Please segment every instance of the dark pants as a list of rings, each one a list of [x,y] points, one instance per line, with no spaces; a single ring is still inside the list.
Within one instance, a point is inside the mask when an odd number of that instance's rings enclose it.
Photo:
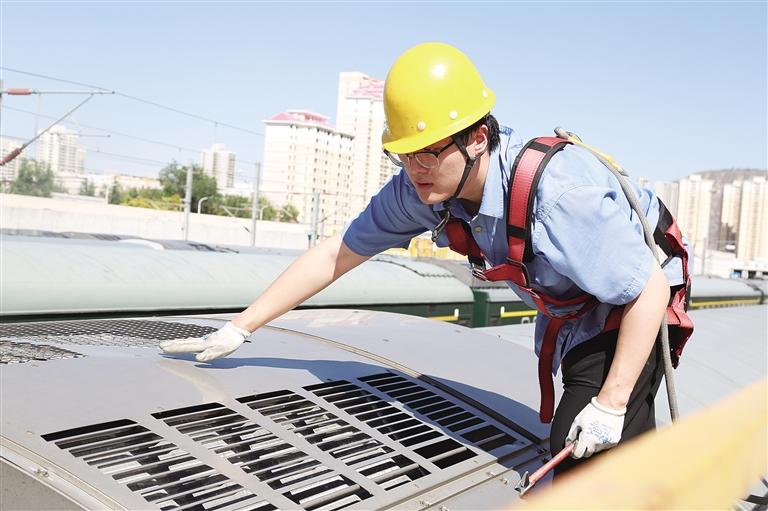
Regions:
[[[605,333],[577,346],[568,352],[562,363],[562,376],[564,392],[555,412],[550,435],[550,450],[553,455],[560,451],[564,446],[568,432],[575,418],[599,391],[608,373],[616,347],[617,331]],[[656,342],[631,394],[623,427],[621,443],[649,430],[655,429],[655,417],[654,400],[663,376],[663,365],[661,351]],[[576,459],[569,457],[562,461],[554,470],[555,479],[568,470],[609,450],[605,450],[593,455],[589,458]]]

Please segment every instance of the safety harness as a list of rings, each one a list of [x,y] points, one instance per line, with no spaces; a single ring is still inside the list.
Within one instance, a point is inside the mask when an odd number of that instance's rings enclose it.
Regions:
[[[509,254],[505,263],[486,269],[485,258],[467,223],[459,219],[447,217],[444,228],[452,250],[468,257],[474,277],[489,281],[511,281],[522,291],[530,296],[539,312],[549,318],[539,356],[538,373],[541,396],[539,415],[543,423],[551,422],[554,411],[554,388],[551,369],[558,335],[561,328],[567,321],[578,319],[596,307],[600,302],[592,295],[585,293],[567,300],[559,300],[532,288],[526,265],[533,257],[530,228],[537,186],[547,164],[553,156],[572,142],[559,137],[540,137],[527,142],[512,165],[507,206],[507,230]],[[682,235],[674,219],[659,199],[659,218],[654,231],[654,240],[666,256],[663,267],[676,256],[682,260],[683,284],[672,287],[666,312],[669,329],[669,342],[673,367],[677,366],[684,346],[693,331],[693,324],[687,313],[690,284],[687,252],[683,244]],[[614,331],[620,327],[624,306],[613,307],[606,321],[602,332]]]

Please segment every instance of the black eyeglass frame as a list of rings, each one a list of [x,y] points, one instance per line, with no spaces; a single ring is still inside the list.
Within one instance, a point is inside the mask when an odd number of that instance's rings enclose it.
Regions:
[[[407,164],[398,158],[403,157],[408,160],[408,165],[410,165],[411,159],[415,158],[418,163],[424,168],[433,169],[439,167],[439,156],[457,142],[453,139],[447,144],[440,149],[432,150],[426,149],[411,153],[396,155],[385,149],[383,150],[392,163],[400,167],[404,167]],[[424,155],[432,155],[435,159],[434,164],[425,164],[418,156],[423,154]]]

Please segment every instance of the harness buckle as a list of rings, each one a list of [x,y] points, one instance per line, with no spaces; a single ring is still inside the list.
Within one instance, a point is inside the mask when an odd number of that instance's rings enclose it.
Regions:
[[[471,272],[474,278],[484,281],[488,281],[488,279],[485,274],[485,268],[479,266],[474,264],[472,264]]]
[[[506,259],[506,264],[508,264],[520,268],[522,274],[524,279],[523,287],[530,288],[530,277],[525,264],[521,261],[514,260],[508,257]]]

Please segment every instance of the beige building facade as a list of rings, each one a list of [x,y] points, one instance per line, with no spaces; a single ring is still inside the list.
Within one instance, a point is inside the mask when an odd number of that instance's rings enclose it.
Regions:
[[[79,134],[60,125],[55,125],[37,139],[37,161],[47,163],[55,175],[80,175],[85,173],[84,163],[85,159],[85,149],[79,144]]]
[[[234,187],[234,183],[236,160],[236,156],[234,152],[226,150],[225,144],[213,144],[211,148],[207,149],[202,152],[201,165],[205,174],[215,178],[219,189]]]
[[[320,239],[341,231],[345,225],[357,212],[352,203],[360,193],[351,186],[353,136],[335,129],[327,116],[304,110],[288,110],[266,120],[264,158],[260,192],[279,208],[290,204],[299,209],[299,223],[312,224],[316,221]]]
[[[352,150],[352,171],[350,177],[350,187],[359,193],[352,201],[352,208],[358,211],[362,210],[372,197],[390,177],[395,169],[389,158],[383,154],[381,140],[385,125],[383,102],[384,81],[372,77],[360,72],[341,72],[339,78],[337,105],[337,125],[339,130],[354,135]]]

